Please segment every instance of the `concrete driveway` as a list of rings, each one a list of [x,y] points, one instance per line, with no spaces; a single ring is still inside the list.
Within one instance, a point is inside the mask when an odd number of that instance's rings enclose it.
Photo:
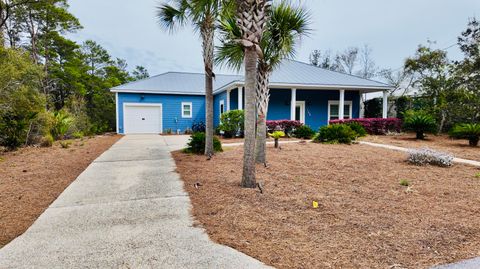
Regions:
[[[265,268],[262,263],[231,248],[213,243],[202,229],[194,227],[189,211],[191,207],[190,199],[183,189],[183,184],[178,175],[174,172],[175,166],[170,154],[171,150],[183,148],[188,138],[184,136],[163,136],[146,135],[142,136],[126,136],[104,153],[87,168],[38,219],[25,233],[0,250],[0,268]]]

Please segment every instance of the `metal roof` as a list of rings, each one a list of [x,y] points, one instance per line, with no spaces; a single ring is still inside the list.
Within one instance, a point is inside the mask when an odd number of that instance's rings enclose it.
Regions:
[[[340,89],[340,88],[376,91],[392,88],[389,85],[379,82],[355,76],[328,70],[313,66],[309,64],[291,60],[285,60],[272,74],[270,80],[270,87],[310,88]],[[155,76],[142,80],[118,86],[112,89],[113,92],[128,92],[151,93],[178,94],[187,94],[204,95],[204,74],[198,73],[168,72],[163,74]],[[214,93],[223,91],[229,88],[237,87],[243,85],[243,76],[239,75],[223,75],[217,74],[214,81]]]

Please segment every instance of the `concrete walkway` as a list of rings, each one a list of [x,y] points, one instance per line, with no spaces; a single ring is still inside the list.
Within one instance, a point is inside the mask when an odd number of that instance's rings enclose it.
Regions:
[[[360,141],[359,144],[367,145],[375,147],[383,148],[393,150],[405,152],[407,152],[410,150],[407,148],[401,147],[385,144],[374,143],[370,142]],[[458,163],[470,165],[480,167],[480,162],[472,160],[465,159],[459,158],[455,158],[454,157],[453,162]]]
[[[155,136],[126,136],[104,153],[87,168],[38,219],[25,233],[0,250],[0,268],[203,268],[266,268],[263,264],[256,260],[231,248],[213,243],[201,228],[195,228],[189,211],[191,207],[190,200],[177,173],[174,172],[175,164],[170,154],[171,150],[183,148],[188,136]]]

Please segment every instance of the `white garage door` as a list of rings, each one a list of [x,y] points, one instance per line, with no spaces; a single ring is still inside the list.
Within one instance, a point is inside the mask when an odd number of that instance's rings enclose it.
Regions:
[[[124,109],[124,124],[125,134],[157,134],[162,133],[162,108],[161,104],[125,104]]]

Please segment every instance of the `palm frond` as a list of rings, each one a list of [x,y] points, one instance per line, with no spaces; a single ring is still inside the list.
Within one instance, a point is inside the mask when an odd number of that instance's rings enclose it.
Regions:
[[[190,3],[186,0],[175,0],[173,5],[167,4],[163,4],[157,7],[157,14],[156,14],[158,21],[159,25],[163,28],[173,32],[177,27],[184,26],[187,22],[190,10]]]

